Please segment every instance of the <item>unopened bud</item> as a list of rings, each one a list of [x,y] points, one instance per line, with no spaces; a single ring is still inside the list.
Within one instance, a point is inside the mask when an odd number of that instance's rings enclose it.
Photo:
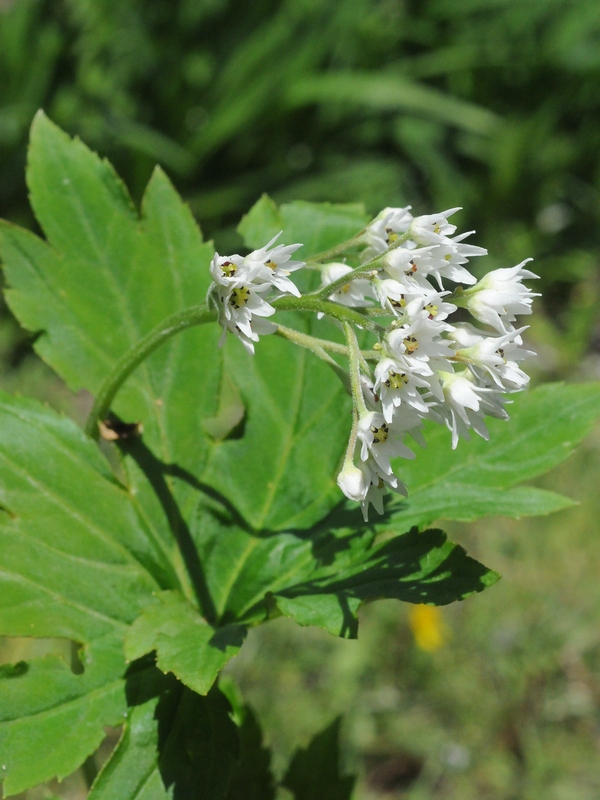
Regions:
[[[338,485],[347,498],[356,501],[361,501],[365,499],[369,487],[369,483],[364,472],[352,464],[346,464],[338,476],[337,481]]]

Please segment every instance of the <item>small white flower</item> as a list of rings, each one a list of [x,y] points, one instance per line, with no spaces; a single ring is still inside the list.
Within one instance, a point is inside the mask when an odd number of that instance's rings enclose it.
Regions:
[[[441,338],[441,333],[451,329],[451,326],[443,322],[438,322],[429,319],[424,311],[410,323],[397,327],[389,332],[386,337],[386,344],[389,356],[401,361],[403,356],[411,356],[418,360],[426,362],[432,362],[431,366],[436,369],[451,368],[447,360],[454,354],[448,341]]]
[[[243,263],[257,283],[265,283],[273,286],[284,294],[292,294],[300,297],[300,292],[296,286],[288,277],[290,273],[305,266],[305,262],[291,260],[291,255],[303,244],[283,245],[273,246],[282,232],[280,232],[264,247],[254,251],[244,258]]]
[[[427,414],[429,409],[419,390],[430,390],[430,382],[417,372],[412,371],[409,359],[405,359],[403,364],[393,358],[383,357],[375,368],[375,381],[374,388],[381,400],[384,419],[388,424],[392,422],[396,411],[403,403],[413,408],[421,415]]]
[[[411,249],[400,247],[388,252],[383,259],[382,266],[391,278],[404,285],[420,286],[426,288],[431,286],[427,280],[431,270],[431,251],[435,250],[435,246]]]
[[[452,434],[452,449],[456,448],[460,437],[469,439],[469,429],[473,428],[483,439],[489,439],[489,433],[483,420],[485,415],[492,416],[503,419],[508,419],[508,414],[504,411],[502,393],[496,390],[478,385],[477,379],[472,372],[466,370],[458,373],[447,373],[441,372],[439,375],[446,403],[431,409],[431,414],[438,417],[438,421],[444,422]]]
[[[442,277],[457,283],[461,283],[469,285],[475,284],[477,280],[473,274],[462,265],[468,262],[467,254],[472,257],[486,255],[487,251],[483,248],[460,243],[461,239],[471,234],[467,233],[446,241],[429,250],[423,259],[421,270],[436,280],[440,288],[443,288]]]
[[[468,324],[461,324],[450,335],[457,345],[456,353],[481,381],[487,374],[501,390],[511,392],[523,390],[529,384],[529,376],[517,365],[523,360],[536,354],[523,348],[523,341],[520,335],[527,327],[510,331],[503,336],[492,337]]]
[[[446,302],[443,298],[450,294],[450,292],[438,292],[432,286],[425,289],[409,288],[405,296],[408,302],[405,310],[408,321],[413,321],[419,316],[426,316],[430,321],[441,322],[447,319],[449,315],[454,313],[458,308],[453,304]]]
[[[376,277],[373,281],[373,287],[382,307],[397,316],[402,316],[407,303],[406,298],[407,287],[395,280],[390,278],[381,280]]]
[[[276,325],[262,318],[275,314],[275,309],[261,297],[259,293],[268,292],[271,287],[267,284],[256,286],[250,283],[240,285],[218,286],[219,302],[219,321],[224,330],[219,343],[221,347],[224,343],[227,330],[233,333],[241,340],[248,352],[254,354],[254,347],[253,342],[259,341],[259,334],[267,334],[272,333],[277,329]]]
[[[404,208],[392,208],[388,207],[382,210],[368,226],[363,238],[368,246],[362,254],[361,259],[363,263],[384,252],[397,241],[399,237],[407,231],[413,218],[410,212],[411,205]]]
[[[479,321],[489,325],[503,334],[508,331],[507,324],[515,321],[517,314],[530,314],[533,298],[539,295],[523,285],[521,280],[528,279],[534,279],[539,277],[522,266],[533,259],[526,259],[515,267],[495,270],[488,273],[474,286],[464,292],[466,306],[472,315]]]
[[[360,307],[371,305],[371,300],[366,297],[372,291],[371,286],[369,281],[364,279],[357,279],[350,282],[331,295],[329,299],[342,305],[353,307]],[[322,286],[325,287],[354,270],[347,265],[342,263],[333,262],[325,265],[322,271]]]
[[[264,247],[254,251],[245,257],[235,254],[228,256],[221,256],[216,252],[211,262],[210,271],[215,284],[214,291],[218,298],[219,321],[224,329],[219,344],[223,344],[228,330],[239,338],[250,353],[254,353],[254,342],[259,341],[259,335],[272,333],[277,329],[276,325],[264,319],[275,313],[275,309],[260,295],[269,293],[273,288],[284,294],[301,295],[295,284],[286,276],[303,266],[305,262],[291,261],[289,256],[302,245],[297,244],[286,246],[278,245],[272,248],[280,233]]]
[[[211,263],[210,270],[213,281],[219,286],[229,287],[235,285],[236,283],[251,282],[253,278],[244,262],[244,258],[237,254],[229,256],[221,256],[217,253],[215,253]]]
[[[338,475],[337,482],[344,495],[350,499],[361,503],[362,512],[365,522],[368,521],[369,504],[373,505],[379,514],[384,514],[383,499],[388,489],[407,497],[407,487],[393,474],[383,473],[373,458],[369,457],[365,462],[361,462],[358,466],[351,464],[346,464]]]
[[[367,493],[361,503],[362,511],[365,522],[368,521],[368,516],[369,504],[372,504],[379,514],[384,514],[383,498],[389,489],[407,498],[408,494],[406,485],[393,474],[389,475],[382,473],[371,457],[367,462],[362,464],[362,467],[369,476],[369,481]]]
[[[447,218],[451,215],[460,210],[460,206],[436,214],[419,216],[414,218],[410,224],[409,231],[412,240],[421,245],[427,245],[445,242],[450,235],[456,231],[456,226],[448,222]]]
[[[402,438],[405,432],[387,423],[382,413],[376,412],[369,412],[359,420],[358,429],[358,437],[362,443],[361,452],[361,459],[366,462],[371,456],[381,472],[386,475],[392,475],[390,459],[398,457],[413,459],[416,455],[403,443]]]

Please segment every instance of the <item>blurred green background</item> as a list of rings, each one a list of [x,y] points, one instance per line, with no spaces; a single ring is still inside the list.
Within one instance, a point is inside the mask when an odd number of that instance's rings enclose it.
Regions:
[[[415,213],[429,213],[460,204],[459,230],[477,229],[473,242],[491,250],[482,270],[513,265],[530,255],[543,281],[528,339],[540,355],[532,367],[536,380],[600,378],[600,270],[600,4],[595,0],[325,0],[17,0],[0,0],[0,216],[34,228],[23,177],[28,129],[35,111],[42,106],[53,120],[112,160],[138,201],[155,162],[164,167],[222,253],[242,247],[235,227],[240,217],[265,190],[277,200],[363,201],[373,215],[385,206],[412,204]],[[594,800],[600,796],[600,502],[597,489],[600,443],[596,438],[544,482],[582,501],[578,508],[526,524],[493,519],[448,531],[488,565],[504,573],[504,581],[485,594],[425,618],[391,602],[365,608],[359,642],[339,642],[316,630],[301,630],[281,620],[255,632],[230,671],[261,719],[280,771],[292,751],[341,712],[345,766],[361,775],[356,798]],[[78,413],[78,405],[33,353],[30,342],[4,309],[0,321],[0,384]],[[53,789],[65,797],[81,797],[81,775]],[[11,658],[24,642],[4,644],[0,656]],[[49,796],[42,788],[29,797]]]

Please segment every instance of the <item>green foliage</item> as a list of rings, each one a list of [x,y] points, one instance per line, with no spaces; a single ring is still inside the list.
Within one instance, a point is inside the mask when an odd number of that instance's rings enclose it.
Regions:
[[[82,660],[83,674],[75,675],[61,659],[52,657],[3,667],[0,676],[0,747],[3,761],[2,772],[5,794],[10,795],[55,776],[62,778],[74,771],[104,740],[104,726],[120,724],[126,716],[125,684],[123,679],[124,663],[121,643],[117,637],[111,635],[98,639],[84,651]]]
[[[353,237],[366,225],[370,218],[361,204],[310,203],[299,201],[278,206],[265,193],[243,218],[238,227],[238,231],[243,237],[245,245],[252,249],[264,246],[265,242],[282,231],[282,241],[291,242],[302,241],[303,247],[298,251],[298,257],[305,260],[342,242]]]
[[[130,798],[134,800],[165,800],[171,795],[165,788],[161,778],[157,762],[158,746],[158,729],[155,717],[157,699],[153,699],[134,707],[129,712],[128,725],[124,726],[121,738],[109,761],[97,778],[89,796],[91,800],[110,800],[115,797]]]
[[[246,635],[246,628],[242,625],[223,626],[215,630],[200,617],[195,608],[177,592],[163,592],[158,597],[158,603],[147,606],[127,633],[125,641],[125,653],[128,660],[135,660],[156,651],[156,664],[164,673],[173,672],[184,683],[194,691],[204,695],[209,691],[220,671],[239,650]]]
[[[83,649],[75,672],[53,657],[5,668],[0,676],[4,792],[12,793],[73,770],[101,743],[104,727],[125,721],[120,742],[92,789],[92,798],[239,798],[245,775],[254,775],[268,797],[273,787],[262,742],[249,712],[236,722],[230,704],[214,683],[221,669],[241,648],[247,629],[282,614],[343,637],[356,636],[358,607],[379,597],[442,605],[483,590],[499,578],[436,529],[417,531],[441,516],[470,519],[484,513],[546,513],[570,502],[550,493],[514,486],[566,458],[597,414],[597,386],[542,388],[515,407],[513,429],[494,430],[496,444],[473,443],[450,455],[446,436],[432,436],[424,461],[416,460],[412,477],[416,500],[405,508],[391,503],[381,522],[364,523],[357,509],[340,504],[334,480],[345,446],[351,407],[335,374],[307,352],[273,336],[263,341],[252,359],[234,339],[219,356],[216,325],[184,331],[138,366],[112,406],[116,417],[143,425],[143,435],[98,446],[70,420],[31,400],[0,396],[0,496],[3,551],[0,635],[64,637]],[[204,243],[191,215],[160,170],[155,172],[144,195],[139,217],[112,167],[39,115],[33,125],[28,174],[32,203],[46,239],[2,222],[0,240],[11,309],[27,329],[38,334],[34,348],[71,387],[97,393],[119,359],[160,321],[205,299],[213,246]],[[248,240],[263,240],[280,229],[307,244],[308,255],[355,234],[366,222],[362,207],[291,203],[278,208],[265,196],[241,223]],[[348,797],[353,783],[337,772],[337,728],[335,724],[293,761],[284,781],[298,798]],[[306,331],[336,331],[331,323],[311,322]],[[309,778],[306,765],[314,761],[318,750],[318,770]]]

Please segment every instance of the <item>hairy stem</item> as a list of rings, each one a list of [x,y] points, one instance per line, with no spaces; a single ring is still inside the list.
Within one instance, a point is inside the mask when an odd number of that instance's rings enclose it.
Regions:
[[[337,303],[322,299],[315,295],[296,297],[283,297],[271,303],[277,310],[304,311],[311,311],[324,314],[341,322],[349,322],[374,332],[385,330],[382,326],[355,310]]]
[[[302,346],[310,349],[314,346],[348,357],[348,349],[346,345],[341,344],[328,340],[318,338],[278,324],[278,334]]]
[[[327,340],[323,340],[300,332],[282,325],[278,325],[277,334],[300,346],[308,349],[327,364],[335,373],[341,381],[348,393],[352,394],[350,378],[347,372],[333,359],[326,353],[326,348],[330,350],[347,356],[348,352],[347,347]]]
[[[345,455],[343,467],[354,466],[354,453],[356,445],[358,430],[358,415],[355,407],[353,409],[353,418],[351,431]]]
[[[352,393],[355,408],[360,418],[369,413],[365,403],[360,376],[360,371],[361,353],[355,333],[350,323],[344,321],[344,333],[346,337],[349,352],[350,370],[350,377]]]
[[[119,359],[112,372],[103,383],[97,395],[94,405],[86,423],[85,432],[91,437],[97,439],[99,435],[99,423],[104,420],[116,395],[123,384],[136,367],[141,363],[162,344],[174,335],[190,327],[216,321],[218,313],[214,310],[209,310],[206,305],[192,307],[176,313],[162,321]]]

